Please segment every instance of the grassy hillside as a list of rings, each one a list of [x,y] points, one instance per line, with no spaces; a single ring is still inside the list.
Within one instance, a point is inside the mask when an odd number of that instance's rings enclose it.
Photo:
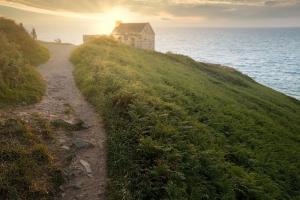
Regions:
[[[49,121],[44,119],[37,115],[31,117],[29,121],[13,116],[6,116],[0,115],[0,195],[0,199],[6,200],[29,199],[40,199],[47,200],[53,199],[58,194],[60,185],[62,184],[63,180],[62,172],[55,163],[54,154],[48,147],[48,143],[52,141],[52,133],[53,131]]]
[[[47,49],[31,38],[22,25],[17,25],[14,21],[4,18],[0,18],[0,32],[5,35],[9,43],[14,44],[14,45],[17,50],[23,55],[24,59],[28,61],[30,64],[35,66],[41,64],[45,62],[49,59],[49,53]]]
[[[103,38],[79,47],[70,58],[76,67],[74,72],[77,83],[83,93],[102,115],[105,122],[107,135],[109,185],[107,194],[109,199],[174,199],[178,200],[221,199],[300,199],[300,102],[257,83],[248,77],[231,68],[197,62],[183,55],[164,54],[136,49],[119,44],[109,39]]]
[[[0,18],[0,108],[4,106],[11,105],[18,103],[32,103],[38,101],[42,96],[45,89],[45,85],[39,74],[33,67],[47,61],[49,57],[48,50],[32,39],[22,26],[16,25],[14,21],[3,18]]]

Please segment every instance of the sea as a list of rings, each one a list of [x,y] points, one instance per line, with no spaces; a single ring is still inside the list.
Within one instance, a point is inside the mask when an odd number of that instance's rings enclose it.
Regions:
[[[258,82],[299,100],[300,100],[300,28],[161,28],[156,30],[156,50],[163,52],[172,52],[187,55],[198,61],[221,64],[232,67],[249,76]]]

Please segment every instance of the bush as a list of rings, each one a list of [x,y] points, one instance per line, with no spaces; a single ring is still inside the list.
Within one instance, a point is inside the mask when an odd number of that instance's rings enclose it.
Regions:
[[[32,65],[40,64],[48,60],[49,54],[47,49],[41,46],[29,36],[22,26],[16,25],[13,21],[2,18],[0,18],[0,108],[4,106],[20,103],[27,104],[36,102],[40,100],[45,90],[45,85],[40,75]]]
[[[47,144],[39,132],[44,126],[33,126],[29,123],[17,118],[8,118],[6,119],[1,119],[0,126],[0,199],[54,199],[62,182],[63,178],[62,174],[52,159],[52,152],[48,149]]]
[[[30,64],[35,66],[46,62],[49,58],[49,54],[48,50],[33,39],[26,31],[23,26],[18,25],[12,20],[6,19],[2,17],[0,17],[0,33],[4,34],[6,37],[9,43],[13,44],[16,49],[20,52],[29,63]]]

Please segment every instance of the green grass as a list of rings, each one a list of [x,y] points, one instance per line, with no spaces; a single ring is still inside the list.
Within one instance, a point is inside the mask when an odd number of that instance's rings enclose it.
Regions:
[[[11,20],[0,18],[0,108],[20,104],[30,104],[39,101],[43,95],[45,90],[45,84],[40,75],[33,66],[44,63],[48,60],[49,56],[48,50],[32,39],[22,26],[17,25]]]
[[[61,170],[56,165],[54,159],[54,153],[48,149],[48,145],[52,136],[52,130],[48,121],[36,116],[32,116],[29,122],[19,118],[6,116],[5,118],[0,118],[0,199],[16,200],[19,199],[53,199],[59,191],[59,187],[64,181]]]
[[[107,134],[108,166],[108,199],[161,199],[186,200],[215,199],[300,199],[300,102],[296,100],[257,83],[250,78],[231,68],[197,62],[186,56],[171,54],[164,54],[132,48],[115,42],[105,37],[81,46],[72,53],[71,60],[75,65],[74,75],[77,83],[82,92],[101,114],[104,120]]]

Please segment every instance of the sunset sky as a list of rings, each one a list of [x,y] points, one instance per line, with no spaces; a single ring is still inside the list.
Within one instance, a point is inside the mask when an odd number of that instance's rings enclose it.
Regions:
[[[300,27],[300,0],[0,0],[0,16],[14,19],[18,22],[23,22],[27,28],[36,27],[42,37],[61,37],[59,32],[79,34],[86,33],[109,33],[112,29],[116,20],[121,20],[125,22],[151,22],[155,28],[166,27],[296,27]]]

